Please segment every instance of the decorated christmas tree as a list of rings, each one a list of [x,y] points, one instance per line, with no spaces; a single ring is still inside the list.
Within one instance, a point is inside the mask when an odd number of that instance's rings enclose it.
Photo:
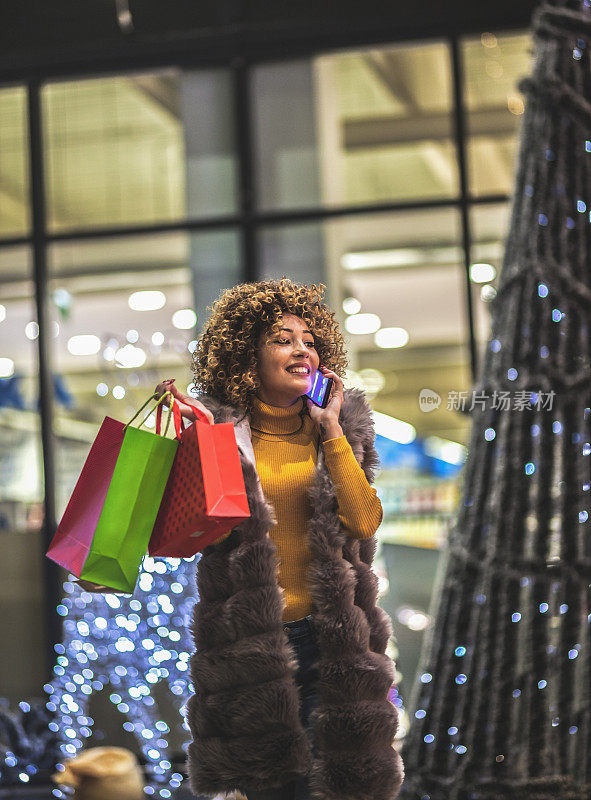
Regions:
[[[591,627],[590,623],[591,541],[591,380],[589,315],[591,300],[591,0],[555,0],[539,7],[534,19],[536,58],[533,76],[523,84],[527,97],[511,223],[493,314],[492,333],[476,393],[484,402],[475,404],[471,441],[459,514],[449,542],[436,619],[426,646],[410,710],[411,727],[403,753],[407,776],[401,797],[419,800],[587,800],[591,795]]]

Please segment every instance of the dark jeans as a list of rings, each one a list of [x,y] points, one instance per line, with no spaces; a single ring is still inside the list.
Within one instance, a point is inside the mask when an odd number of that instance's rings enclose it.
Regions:
[[[290,642],[295,651],[298,663],[298,669],[295,677],[296,683],[300,689],[301,702],[300,719],[313,744],[312,731],[309,720],[310,714],[317,707],[318,697],[316,687],[318,676],[318,670],[316,664],[319,653],[312,615],[301,619],[284,623],[284,630],[288,633]],[[246,792],[248,800],[311,800],[309,792],[308,780],[303,776],[275,789],[258,791],[254,790]]]

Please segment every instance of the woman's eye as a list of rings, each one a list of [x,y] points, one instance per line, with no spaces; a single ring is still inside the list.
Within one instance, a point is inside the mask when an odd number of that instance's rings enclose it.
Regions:
[[[315,343],[313,342],[308,342],[306,343],[308,347],[315,347]]]

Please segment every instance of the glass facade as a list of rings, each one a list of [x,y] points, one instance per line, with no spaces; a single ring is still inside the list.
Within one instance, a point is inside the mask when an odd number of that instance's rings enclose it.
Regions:
[[[35,231],[37,246],[47,255],[48,338],[54,382],[54,464],[58,520],[104,415],[128,420],[160,379],[174,376],[183,390],[191,386],[190,353],[214,299],[225,288],[245,280],[288,276],[300,282],[325,282],[328,302],[344,327],[350,363],[347,385],[364,387],[375,411],[415,431],[408,453],[382,433],[383,468],[377,483],[385,511],[379,564],[384,606],[393,617],[400,650],[401,693],[409,690],[416,667],[440,547],[454,511],[471,418],[445,405],[450,392],[470,390],[472,378],[467,292],[472,296],[475,349],[481,361],[489,333],[490,309],[500,270],[523,100],[516,83],[529,72],[529,36],[524,33],[487,33],[460,41],[463,92],[460,105],[453,77],[453,49],[447,40],[394,44],[254,65],[237,81],[237,66],[212,69],[162,69],[104,77],[50,81],[40,89],[47,225]],[[10,564],[10,579],[0,581],[5,602],[13,604],[15,649],[0,659],[1,691],[14,698],[35,694],[43,684],[42,565],[43,466],[40,447],[35,296],[26,86],[0,89],[0,391],[0,465],[12,475],[0,499],[0,564]],[[418,397],[427,388],[443,399],[437,413],[423,413]],[[37,665],[26,678],[15,669],[15,655]],[[456,121],[465,115],[466,140],[458,140]],[[26,644],[15,640],[23,625],[32,625]],[[467,193],[461,196],[461,164],[466,163]],[[25,485],[19,489],[19,464],[27,466]],[[468,208],[469,229],[463,231],[462,210]],[[466,265],[465,238],[470,242],[470,263]]]

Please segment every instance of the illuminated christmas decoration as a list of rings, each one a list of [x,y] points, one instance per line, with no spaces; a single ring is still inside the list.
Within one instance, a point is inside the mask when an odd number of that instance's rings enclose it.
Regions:
[[[403,752],[407,777],[401,796],[413,800],[538,800],[553,797],[586,800],[591,796],[591,708],[589,704],[591,535],[589,522],[591,475],[591,340],[588,321],[591,298],[591,73],[590,66],[591,0],[556,0],[541,6],[534,20],[537,54],[534,76],[523,85],[528,96],[511,225],[497,297],[493,302],[492,334],[478,391],[486,392],[491,401],[474,409],[472,436],[458,518],[450,540],[436,619],[428,641],[410,709],[412,723]]]
[[[48,709],[56,715],[49,727],[60,737],[63,760],[75,756],[93,733],[94,721],[89,715],[89,699],[97,692],[108,691],[110,701],[120,714],[123,729],[133,734],[146,761],[150,783],[146,788],[146,795],[170,799],[172,790],[182,783],[182,774],[173,771],[169,745],[170,713],[166,722],[153,692],[154,685],[166,682],[168,695],[178,713],[178,727],[184,726],[183,710],[192,690],[188,664],[193,645],[189,631],[189,624],[195,600],[195,559],[154,559],[145,557],[134,596],[89,593],[76,584],[72,576],[64,585],[64,598],[57,611],[63,618],[64,642],[56,646],[56,662],[53,680],[43,688],[49,693]]]

